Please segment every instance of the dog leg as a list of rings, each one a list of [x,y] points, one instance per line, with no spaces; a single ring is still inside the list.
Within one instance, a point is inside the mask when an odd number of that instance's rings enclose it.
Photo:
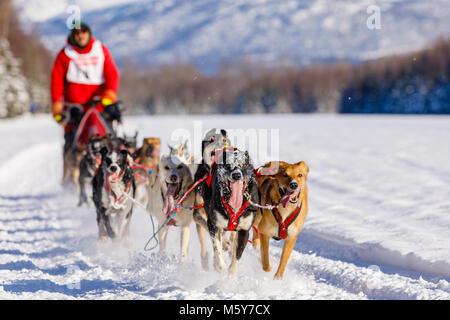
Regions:
[[[259,224],[262,218],[262,215],[260,211],[258,209],[258,212],[257,212],[253,226],[253,237],[252,242],[253,248],[258,249],[256,248],[260,247],[260,241],[259,232],[257,231],[259,227]]]
[[[73,169],[72,174],[72,181],[75,186],[78,186],[79,180],[80,172],[78,168],[74,168],[76,169]]]
[[[264,234],[260,234],[260,242],[261,250],[260,248],[261,255],[261,259],[263,270],[267,272],[271,271],[271,268],[269,258],[269,242],[270,238],[266,235]]]
[[[159,242],[160,254],[165,256],[166,254],[165,250],[166,248],[166,241],[169,228],[168,226],[164,226],[158,234]],[[160,225],[162,224],[161,222]]]
[[[116,237],[118,241],[123,240],[125,240],[129,231],[129,224],[131,219],[132,211],[132,207],[129,212],[125,215],[124,214],[120,214],[118,218],[117,229],[118,229],[117,233],[117,237]]]
[[[208,263],[208,254],[206,244],[206,229],[199,224],[196,224],[197,234],[200,242],[201,250],[201,262],[203,270],[207,271],[209,270]]]
[[[124,246],[127,248],[131,248],[132,247],[132,243],[130,237],[130,224],[133,208],[131,208],[125,219],[122,231],[122,238],[124,242]]]
[[[285,268],[291,253],[296,242],[296,238],[285,239],[281,257],[280,264],[274,278],[278,280],[282,279]]]
[[[189,223],[187,226],[183,226],[181,227],[180,244],[180,261],[182,264],[186,262],[190,236],[190,230]]]
[[[106,231],[105,222],[103,219],[103,215],[105,214],[102,214],[101,210],[97,210],[97,217],[98,233],[98,237],[101,242],[105,242],[108,241],[108,234]]]
[[[222,238],[221,233],[223,232],[216,229],[212,234],[211,229],[210,231],[212,242],[213,249],[214,253],[214,267],[217,272],[222,272],[226,267],[224,260],[222,242]]]
[[[232,259],[232,263],[231,264],[228,271],[229,275],[232,276],[236,275],[237,271],[237,266],[240,259],[246,246],[249,236],[249,231],[247,230],[241,230],[237,231],[237,238],[234,242]]]
[[[103,224],[107,234],[110,238],[114,239],[116,236],[116,234],[113,229],[111,225],[110,219],[109,215],[106,215],[105,210],[104,208],[101,208],[100,213],[101,220]]]
[[[78,207],[81,207],[83,203],[87,203],[86,187],[86,183],[85,180],[82,175],[80,175],[79,180],[79,186],[80,190]]]
[[[63,164],[63,175],[62,179],[61,184],[63,187],[66,185],[69,175],[69,170],[68,166],[66,158],[65,160],[66,155],[64,155]]]

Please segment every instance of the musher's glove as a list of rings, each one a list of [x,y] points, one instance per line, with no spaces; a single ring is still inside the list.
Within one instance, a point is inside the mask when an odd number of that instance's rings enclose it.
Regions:
[[[108,121],[112,121],[115,120],[119,122],[121,122],[121,112],[119,108],[117,103],[113,103],[113,104],[108,105],[104,108],[104,112],[103,113],[105,117]]]

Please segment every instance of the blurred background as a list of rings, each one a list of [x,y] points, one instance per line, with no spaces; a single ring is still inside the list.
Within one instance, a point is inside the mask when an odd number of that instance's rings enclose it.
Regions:
[[[11,117],[30,111],[49,112],[49,80],[54,57],[65,44],[70,31],[65,24],[70,14],[66,9],[71,5],[78,5],[81,10],[81,19],[90,25],[94,36],[107,45],[119,67],[121,76],[119,99],[124,101],[127,114],[289,113],[379,113],[450,114],[450,0],[363,0],[359,1],[337,0],[129,0],[0,0],[0,118]]]

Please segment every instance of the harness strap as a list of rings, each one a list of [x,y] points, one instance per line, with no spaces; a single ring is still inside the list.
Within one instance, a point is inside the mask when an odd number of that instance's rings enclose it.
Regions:
[[[130,180],[127,185],[125,189],[119,198],[117,198],[117,197],[111,189],[110,184],[108,188],[107,185],[104,185],[104,188],[108,193],[110,195],[114,198],[114,204],[119,204],[124,200],[126,196],[125,196],[129,190],[130,189],[132,180]]]
[[[211,172],[208,177],[207,175],[206,183],[208,186],[209,188],[210,186],[212,181],[213,175],[214,177],[215,170],[217,166],[216,162],[214,162],[211,169]]]
[[[293,213],[292,213],[283,221],[281,216],[278,211],[276,207],[272,209],[272,213],[277,222],[279,226],[279,238],[282,239],[286,239],[287,235],[287,230],[291,223],[296,219],[299,214],[301,210],[302,204],[302,202],[300,202],[299,206],[295,209]]]
[[[235,231],[238,224],[238,221],[241,216],[245,211],[249,203],[248,201],[245,202],[239,210],[238,212],[234,212],[232,208],[228,206],[228,205],[225,200],[224,196],[221,197],[222,203],[227,212],[229,216],[229,221],[227,229],[227,231]]]

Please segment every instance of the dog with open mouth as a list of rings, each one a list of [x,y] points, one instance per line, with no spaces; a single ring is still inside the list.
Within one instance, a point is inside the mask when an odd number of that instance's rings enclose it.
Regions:
[[[270,238],[277,240],[284,240],[282,253],[278,269],[275,275],[275,279],[282,279],[287,262],[295,244],[299,233],[303,227],[308,212],[307,191],[306,181],[309,170],[307,164],[303,161],[293,164],[281,161],[271,161],[257,170],[263,170],[266,174],[257,174],[258,187],[261,198],[261,204],[266,207],[261,209],[254,222],[255,228],[259,231],[254,233],[253,244],[256,247],[260,246],[261,254],[261,259],[263,270],[269,272],[271,268],[269,260],[269,242]]]
[[[130,154],[125,150],[118,151],[114,150],[110,151],[105,146],[101,151],[102,159],[101,164],[96,173],[93,180],[93,198],[96,209],[100,240],[106,242],[108,237],[118,241],[123,240],[126,247],[131,246],[129,227],[133,209],[133,201],[135,194],[135,187],[133,171],[130,165],[132,159]],[[116,222],[114,227],[112,219]]]
[[[102,156],[101,151],[106,146],[106,142],[105,137],[101,137],[97,134],[90,138],[86,150],[86,154],[83,158],[80,163],[79,169],[80,173],[79,178],[79,200],[78,207],[82,206],[84,203],[88,203],[88,198],[86,192],[87,187],[90,185],[97,169],[98,169],[100,165],[102,160]]]
[[[226,231],[232,231],[237,234],[234,238],[231,256],[232,261],[227,272],[231,275],[237,274],[237,266],[245,248],[249,237],[249,232],[253,224],[258,209],[251,203],[258,203],[259,199],[258,190],[252,163],[247,151],[241,151],[226,145],[221,149],[216,149],[213,160],[211,163],[211,171],[200,191],[202,196],[207,217],[207,223],[209,232],[212,242],[214,253],[214,267],[217,272],[221,272],[226,268],[224,260],[224,253],[223,251]]]
[[[156,218],[158,222],[158,229],[162,228],[158,234],[159,245],[160,253],[165,254],[166,242],[168,231],[171,226],[175,226],[180,227],[180,253],[179,257],[181,263],[185,262],[187,258],[190,235],[190,225],[193,220],[193,215],[191,209],[194,204],[195,195],[193,191],[187,194],[184,200],[181,204],[182,207],[177,208],[178,202],[186,193],[193,183],[192,173],[186,160],[183,143],[177,148],[172,148],[171,154],[162,156],[158,164],[152,172],[150,176],[149,183],[147,187],[148,201],[147,208],[148,212]],[[207,265],[206,233],[206,228],[197,223],[197,231],[201,246],[201,252],[202,266]],[[176,207],[179,211],[175,217],[169,220],[166,225],[162,227]]]

